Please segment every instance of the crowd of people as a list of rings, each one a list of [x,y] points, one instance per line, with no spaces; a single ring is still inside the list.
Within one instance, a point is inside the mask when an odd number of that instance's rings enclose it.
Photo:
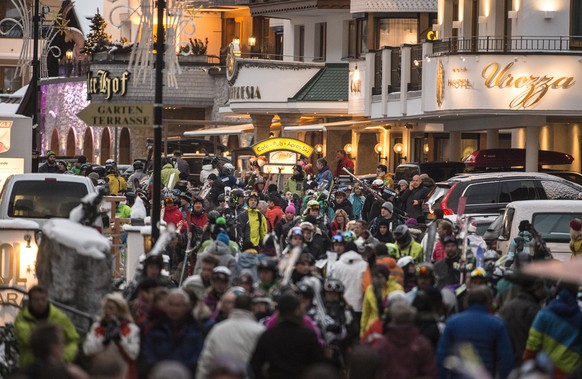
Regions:
[[[491,243],[483,240],[470,223],[460,230],[437,209],[432,220],[425,219],[421,204],[435,183],[425,174],[394,183],[385,165],[377,166],[377,177],[371,184],[343,182],[337,175],[354,167],[343,150],[338,152],[334,174],[325,159],[318,159],[314,168],[304,159],[294,166],[292,176],[278,184],[258,171],[249,177],[236,178],[231,164],[216,168],[208,157],[200,174],[204,186],[197,192],[182,176],[177,159],[167,161],[163,219],[177,231],[162,255],[147,255],[137,276],[121,291],[104,297],[101,314],[82,341],[61,312],[48,303],[48,293],[39,286],[29,290],[29,303],[16,320],[23,378],[55,371],[62,377],[90,377],[257,378],[524,378],[535,373],[541,378],[582,378],[582,315],[578,301],[578,286],[566,283],[552,283],[519,275],[521,268],[533,261],[551,258],[529,221],[521,222],[519,236],[512,242],[507,256],[500,257]],[[572,256],[581,255],[582,221],[574,218],[570,224]],[[146,173],[131,185],[147,188]],[[67,362],[83,362],[82,369]]]

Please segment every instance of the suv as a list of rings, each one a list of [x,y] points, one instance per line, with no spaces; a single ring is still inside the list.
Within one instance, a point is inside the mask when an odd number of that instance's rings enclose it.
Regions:
[[[582,195],[582,186],[549,174],[533,172],[500,172],[496,173],[466,174],[458,175],[443,182],[439,182],[427,197],[423,206],[423,211],[431,215],[436,208],[441,208],[446,216],[453,216],[457,214],[461,197],[467,198],[463,213],[501,213],[507,204],[513,201],[524,200],[557,199],[573,200],[580,199]]]
[[[455,174],[464,172],[466,168],[465,164],[461,162],[453,162],[446,161],[442,162],[432,162],[410,163],[402,164],[398,165],[395,171],[394,178],[395,183],[402,179],[410,182],[414,175],[419,175],[424,173],[428,174],[430,178],[437,182],[446,180],[454,176]]]

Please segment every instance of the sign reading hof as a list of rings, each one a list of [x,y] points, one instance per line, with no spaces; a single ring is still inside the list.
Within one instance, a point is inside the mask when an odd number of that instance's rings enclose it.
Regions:
[[[314,148],[307,144],[301,141],[295,139],[287,138],[271,138],[258,142],[251,147],[257,156],[265,155],[270,152],[283,150],[285,151],[289,151],[309,157],[312,155]]]
[[[127,70],[122,73],[120,77],[110,77],[110,72],[105,70],[99,70],[96,77],[93,77],[91,70],[88,74],[87,91],[89,99],[92,94],[104,94],[106,100],[110,100],[113,94],[123,96],[126,94],[127,84],[130,74]]]

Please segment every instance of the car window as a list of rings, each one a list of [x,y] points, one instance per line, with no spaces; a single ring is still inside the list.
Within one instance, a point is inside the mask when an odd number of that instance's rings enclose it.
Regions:
[[[467,204],[482,204],[497,203],[497,191],[498,183],[477,183],[468,186],[463,196],[467,197]]]
[[[408,181],[415,175],[416,175],[420,174],[418,166],[400,166],[396,168],[394,178],[395,176],[395,182],[396,182],[401,179],[404,179]]]
[[[80,204],[80,201],[88,192],[86,184],[78,182],[56,181],[16,181],[13,187],[9,205],[8,216],[18,218],[50,218],[55,217],[68,218],[71,210],[75,207]]]
[[[500,191],[499,200],[500,203],[508,203],[513,201],[526,200],[533,200],[538,198],[534,182],[530,180],[524,180],[520,181],[505,181],[501,183],[501,187]]]
[[[512,224],[515,212],[515,208],[507,208],[503,216],[503,226],[500,235],[502,237],[506,240],[508,240],[511,234]]]
[[[578,199],[579,193],[582,192],[580,188],[570,184],[566,182],[562,182],[549,180],[542,180],[541,183],[544,190],[546,194],[547,199],[565,199],[574,200]]]
[[[534,213],[532,219],[532,223],[537,232],[539,233],[546,242],[569,243],[570,239],[569,228],[570,221],[574,218],[582,218],[582,212],[578,213]]]

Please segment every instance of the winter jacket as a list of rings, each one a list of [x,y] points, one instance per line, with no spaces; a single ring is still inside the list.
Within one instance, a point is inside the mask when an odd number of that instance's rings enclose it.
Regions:
[[[237,362],[248,362],[260,336],[264,332],[265,327],[256,321],[252,313],[244,310],[234,309],[231,313],[228,319],[215,325],[206,338],[200,360],[198,366],[196,379],[204,379],[208,378],[216,360],[225,358],[232,359]]]
[[[201,325],[189,315],[178,326],[174,325],[170,320],[165,317],[155,322],[145,336],[142,345],[141,358],[146,365],[150,368],[162,361],[169,360],[179,362],[184,365],[194,373],[204,342],[203,330]]]
[[[190,220],[191,226],[192,228],[196,228],[201,232],[203,231],[206,226],[208,222],[207,213],[203,210],[200,214],[196,214],[193,210],[190,214]]]
[[[270,208],[268,208],[265,214],[266,217],[268,221],[268,232],[270,232],[274,230],[278,222],[285,217],[285,213],[283,211],[280,206],[276,205],[274,207]]]
[[[250,271],[254,282],[258,281],[258,277],[257,266],[259,261],[257,257],[257,254],[249,252],[242,252],[238,257],[237,262],[236,277],[240,277],[241,272],[244,270]]]
[[[514,353],[514,364],[517,366],[521,364],[530,328],[537,314],[541,308],[539,300],[535,298],[532,294],[522,289],[517,296],[502,306],[499,311],[499,315],[505,322],[507,326],[511,340]]]
[[[570,242],[569,246],[572,253],[572,257],[581,257],[582,255],[582,234],[579,234],[577,239],[574,240]]]
[[[210,190],[207,196],[206,195],[206,199],[211,207],[211,209],[217,206],[218,204],[218,197],[220,194],[224,194],[225,188],[225,186],[223,182],[219,180],[214,180],[214,181]]]
[[[174,168],[172,164],[171,163],[167,163],[162,167],[161,174],[161,181],[163,186],[169,188],[170,190],[174,188],[175,184],[179,181],[180,172],[178,169]],[[170,178],[172,178],[172,181],[170,183]],[[173,178],[172,176],[174,173]]]
[[[437,287],[440,289],[450,285],[456,285],[460,284],[460,275],[461,273],[459,267],[461,255],[459,253],[456,257],[452,258],[444,257],[446,258],[439,261],[434,264],[434,273],[436,280]]]
[[[384,309],[378,309],[378,301],[374,292],[374,288],[373,284],[370,284],[365,291],[362,310],[362,316],[360,326],[360,336],[364,335],[373,322],[380,319]],[[403,291],[403,287],[395,281],[389,279],[386,283],[381,292],[382,297],[381,302],[383,306],[389,294],[397,290]]]
[[[181,158],[176,158],[175,167],[182,174],[188,175],[190,172],[190,167],[188,163],[185,159]]]
[[[466,311],[451,317],[447,322],[437,348],[437,364],[440,379],[449,379],[449,372],[445,367],[444,363],[446,359],[460,343],[470,343],[481,360],[484,366],[488,370],[492,377],[506,379],[513,367],[513,359],[511,343],[507,329],[502,319],[489,314],[486,306],[476,304],[468,307]],[[459,378],[454,373],[451,378]]]
[[[131,207],[124,203],[119,203],[119,204],[116,208],[116,217],[119,218],[131,218]]]
[[[85,355],[90,357],[106,351],[108,347],[115,346],[115,350],[123,359],[129,367],[127,378],[137,378],[137,369],[135,361],[137,359],[140,349],[140,329],[136,324],[122,320],[119,326],[119,335],[120,339],[117,341],[111,341],[105,345],[106,336],[108,329],[108,325],[103,322],[94,322],[83,344],[83,351]]]
[[[333,204],[333,208],[335,212],[339,209],[342,209],[347,213],[350,220],[353,220],[354,218],[353,210],[352,205],[348,199],[344,199],[341,204],[338,204],[337,202]]]
[[[344,232],[346,231],[345,224],[343,228],[341,228],[339,224],[337,222],[333,221],[330,225],[330,234],[332,237],[339,234],[340,235]]]
[[[238,236],[244,243],[249,241],[256,247],[263,246],[263,241],[267,233],[267,220],[263,214],[257,209],[248,208],[238,216]]]
[[[353,173],[355,168],[353,160],[346,156],[342,159],[338,160],[336,170],[334,174],[335,177],[339,177],[341,175],[347,175],[343,168],[345,168],[349,169],[349,171]]]
[[[323,352],[314,332],[306,328],[302,325],[285,320],[280,320],[279,323],[272,328],[265,331],[260,337],[251,358],[250,363],[255,379],[273,378],[282,379],[295,379],[301,377],[306,368],[323,360]],[[268,363],[267,376],[264,375],[263,370]]]
[[[49,165],[49,164],[48,160],[47,162],[39,167],[38,172],[41,173],[57,173],[59,172],[58,168],[58,164],[56,163],[53,165]]]
[[[209,255],[213,255],[219,259],[219,266],[224,266],[228,268],[232,273],[236,273],[236,267],[237,265],[236,260],[231,254],[230,248],[227,245],[220,241],[214,241],[205,249],[204,249],[202,254],[198,256],[194,270],[194,274],[200,274],[201,270],[201,263],[204,256]]]
[[[328,166],[326,166],[319,171],[316,177],[316,181],[318,186],[320,186],[324,181],[328,183],[326,187],[326,189],[330,189],[333,180],[333,176],[331,171],[330,171]]]
[[[436,378],[436,364],[432,347],[429,340],[420,334],[417,328],[412,325],[389,325],[384,332],[386,332],[378,348],[380,358],[385,369],[383,370],[385,379]]]
[[[424,255],[422,247],[419,243],[411,239],[409,244],[405,246],[401,247],[400,244],[397,244],[397,251],[399,257],[406,256],[410,256],[414,258],[416,263],[420,263],[424,261]]]
[[[428,193],[428,189],[422,185],[418,187],[411,191],[406,200],[406,208],[405,210],[410,218],[416,218],[422,214],[422,203],[427,195]],[[412,204],[415,200],[419,202],[415,205]]]
[[[182,213],[177,206],[173,205],[166,205],[164,209],[163,221],[164,221],[168,224],[172,224],[176,227],[178,232],[185,232],[187,229],[187,224],[183,217]]]
[[[116,174],[108,174],[110,175],[106,175],[106,180],[109,187],[110,195],[117,195],[121,193],[119,192],[125,191],[127,188],[127,184],[124,178],[123,177]]]
[[[362,211],[365,200],[365,196],[361,195],[357,195],[353,192],[352,192],[349,197],[348,199],[352,205],[352,208],[355,220],[358,220],[362,218]]]
[[[533,243],[534,239],[532,235],[527,231],[523,231],[518,233],[518,235],[511,241],[509,246],[507,255],[510,260],[514,260],[516,255],[519,253],[530,254],[530,248],[533,252]],[[522,251],[518,251],[519,247],[518,241],[523,238],[523,247]]]
[[[235,176],[231,175],[220,174],[218,179],[222,181],[224,183],[225,187],[227,186],[233,188],[236,186],[241,188],[245,187],[245,183],[243,181],[237,180]]]
[[[387,256],[376,257],[375,265],[382,264],[390,268],[390,280],[394,280],[394,281],[404,287],[404,273],[402,268],[398,267],[395,259],[391,257]],[[371,267],[368,267],[365,272],[363,277],[362,284],[362,293],[366,292],[365,291],[372,282],[372,278]]]
[[[219,173],[217,169],[213,168],[212,164],[206,164],[208,165],[203,165],[200,174],[200,183],[205,184],[209,175],[214,174],[218,176]]]
[[[53,305],[49,303],[49,311],[47,320],[39,320],[32,315],[27,307],[22,309],[15,319],[15,332],[19,347],[20,355],[20,359],[19,363],[21,367],[31,364],[34,360],[32,349],[30,345],[30,339],[33,332],[39,325],[46,323],[54,325],[58,325],[63,328],[65,339],[64,359],[68,362],[72,362],[76,358],[79,340],[79,336],[74,326],[67,316]]]
[[[361,285],[365,271],[368,267],[368,263],[363,259],[361,255],[353,251],[349,251],[344,253],[343,253],[333,267],[333,277],[341,281],[345,288],[344,297],[347,303],[352,307],[355,312],[362,312],[363,294]]]
[[[304,194],[304,187],[305,179],[300,179],[293,176],[289,178],[285,184],[283,193],[290,192],[294,195],[297,195],[300,199],[303,198]]]
[[[582,363],[582,313],[574,295],[564,289],[559,292],[556,299],[552,300],[547,307],[539,311],[534,320],[527,341],[524,359],[531,359],[539,352],[543,352],[548,355],[554,367],[554,378],[559,379],[564,377]]]

